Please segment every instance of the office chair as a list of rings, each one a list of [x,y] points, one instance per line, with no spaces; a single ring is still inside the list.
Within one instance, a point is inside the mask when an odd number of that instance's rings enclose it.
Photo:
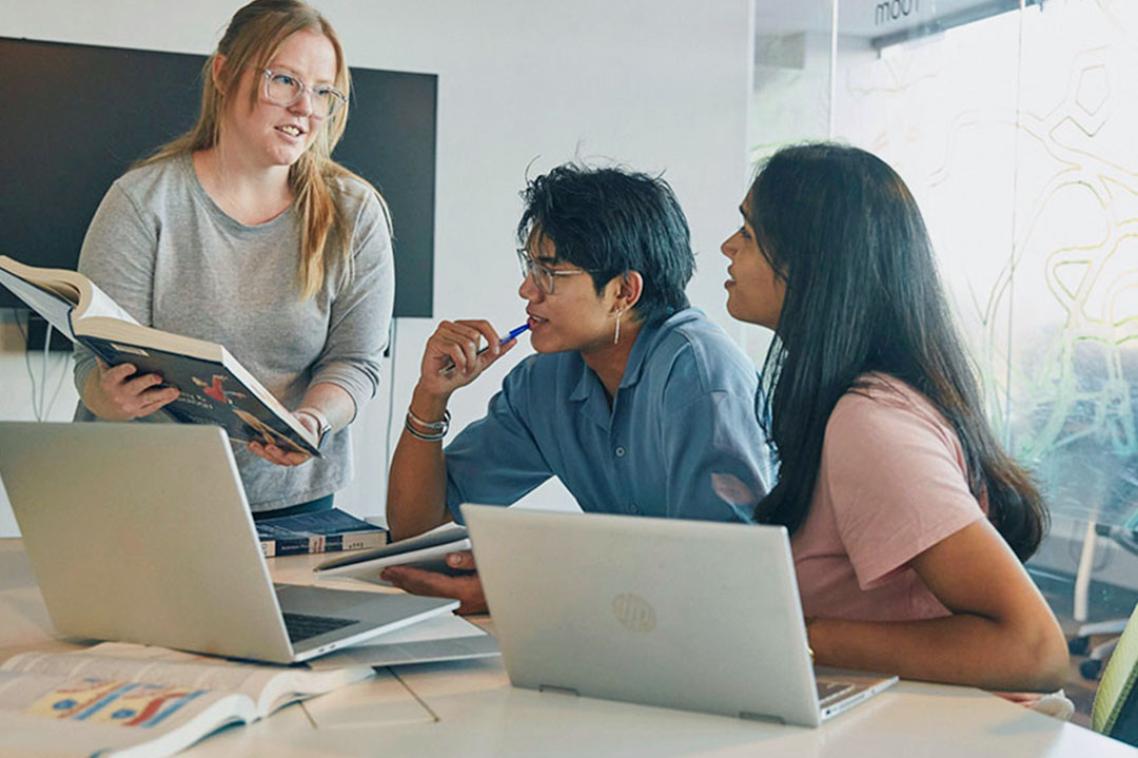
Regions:
[[[1091,648],[1090,641],[1092,636],[1121,634],[1128,621],[1123,618],[1091,623],[1083,623],[1068,644],[1069,652],[1074,655],[1088,655],[1087,659],[1079,663],[1079,670],[1083,677],[1090,680],[1098,679],[1103,670],[1103,665],[1114,651],[1118,641],[1117,636]],[[1122,527],[1099,524],[1094,526],[1096,535],[1110,538],[1120,547],[1134,555],[1138,555],[1138,512],[1136,512],[1126,524]],[[1079,570],[1080,574],[1085,570],[1081,560]],[[1088,586],[1090,565],[1085,568],[1088,572]],[[1092,545],[1095,536],[1089,536]],[[1083,614],[1085,619],[1085,599]]]
[[[1138,606],[1136,606],[1107,664],[1102,676],[1092,709],[1092,727],[1098,732],[1131,745],[1138,747]]]

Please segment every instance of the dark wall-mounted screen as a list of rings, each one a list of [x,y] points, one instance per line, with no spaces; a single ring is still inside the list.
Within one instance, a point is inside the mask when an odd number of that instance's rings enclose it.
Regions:
[[[86,227],[106,190],[133,162],[192,126],[197,114],[203,56],[0,38],[0,217],[0,252],[32,265],[75,269]],[[349,126],[333,157],[377,186],[390,206],[395,225],[396,316],[432,316],[437,76],[354,68]],[[0,286],[0,308],[23,305]]]

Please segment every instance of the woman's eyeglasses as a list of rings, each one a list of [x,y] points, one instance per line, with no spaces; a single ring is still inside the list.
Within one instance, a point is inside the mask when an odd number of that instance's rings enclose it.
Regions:
[[[300,100],[306,92],[311,95],[312,115],[322,119],[333,116],[347,101],[347,97],[330,85],[321,85],[309,86],[292,74],[262,68],[264,79],[264,96],[271,103],[289,108]]]

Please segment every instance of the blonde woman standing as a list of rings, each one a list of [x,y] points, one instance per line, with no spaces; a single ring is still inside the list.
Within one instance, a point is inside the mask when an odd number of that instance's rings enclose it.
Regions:
[[[201,111],[194,127],[115,181],[89,225],[78,267],[144,325],[224,344],[320,441],[321,459],[255,442],[235,452],[254,515],[276,515],[331,507],[332,494],[351,478],[351,451],[347,429],[362,403],[374,394],[393,304],[394,274],[388,219],[382,198],[367,182],[332,161],[330,155],[346,126],[350,80],[341,45],[331,25],[314,9],[299,0],[257,0],[238,10],[204,69]],[[137,375],[129,363],[109,368],[88,351],[78,350],[75,378],[82,399],[76,419],[162,421],[161,409],[178,395],[155,374]]]

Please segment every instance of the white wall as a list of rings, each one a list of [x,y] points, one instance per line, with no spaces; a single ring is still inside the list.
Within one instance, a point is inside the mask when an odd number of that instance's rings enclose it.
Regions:
[[[615,160],[640,170],[666,173],[690,219],[699,270],[689,290],[692,300],[735,334],[741,334],[723,310],[724,267],[717,246],[736,224],[738,203],[746,183],[746,127],[751,61],[751,0],[574,0],[568,3],[551,0],[323,0],[315,3],[340,32],[350,65],[432,73],[439,75],[435,285],[435,320],[400,319],[391,384],[391,362],[387,363],[379,395],[356,425],[358,476],[339,504],[362,515],[381,514],[384,500],[389,394],[392,390],[396,435],[417,374],[420,349],[437,318],[486,317],[504,330],[523,322],[512,232],[520,212],[519,194],[527,168],[537,173],[569,159]],[[237,2],[216,0],[91,3],[87,0],[0,0],[0,35],[205,54],[211,51]],[[31,418],[28,382],[10,322],[0,326],[0,418]],[[451,400],[456,429],[480,415],[508,367],[502,364]],[[547,485],[534,495],[552,505],[570,502],[562,489]],[[0,534],[12,525],[0,494]],[[74,393],[56,405],[56,416],[68,416]],[[510,365],[525,353],[517,350]]]
[[[71,380],[71,362],[69,356],[57,352],[49,353],[45,361],[42,348],[27,355],[24,350],[25,341],[17,324],[16,315],[12,310],[0,310],[0,420],[35,421],[37,405],[47,412],[42,417],[57,420],[69,420],[78,399]],[[17,534],[16,524],[0,482],[0,537]],[[26,323],[26,313],[21,313],[18,318],[21,325]],[[39,388],[47,387],[46,398],[41,398]],[[33,376],[35,380],[36,394],[33,398]]]

